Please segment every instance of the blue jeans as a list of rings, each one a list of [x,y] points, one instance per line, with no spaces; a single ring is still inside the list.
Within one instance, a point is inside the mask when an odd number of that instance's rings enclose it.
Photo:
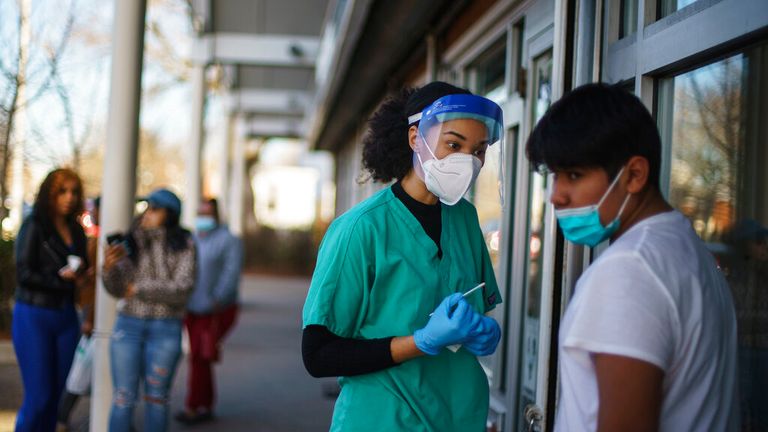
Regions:
[[[182,323],[181,319],[143,319],[119,315],[116,322],[110,344],[111,368],[114,389],[109,427],[110,432],[126,432],[130,431],[140,380],[144,387],[145,415],[143,430],[157,432],[166,431],[168,426],[168,404],[173,377],[181,354],[181,335]]]
[[[55,430],[58,405],[74,355],[80,334],[78,319],[74,306],[70,305],[63,309],[52,309],[30,305],[20,301],[15,304],[12,323],[12,337],[24,387],[24,399],[16,421],[16,432],[34,431],[47,432]]]

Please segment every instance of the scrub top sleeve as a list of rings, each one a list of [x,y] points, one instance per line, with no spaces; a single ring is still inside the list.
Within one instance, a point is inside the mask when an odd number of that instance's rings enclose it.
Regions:
[[[369,255],[366,251],[367,243],[361,234],[364,230],[358,222],[344,218],[333,222],[322,242],[318,254],[317,263],[303,311],[303,326],[316,325],[324,326],[337,335],[343,337],[356,337],[366,312],[370,290],[369,263]]]
[[[471,221],[472,226],[476,227],[473,244],[475,254],[481,256],[480,265],[480,272],[482,279],[486,284],[483,288],[483,304],[484,312],[488,312],[495,309],[496,305],[502,303],[502,299],[499,291],[496,277],[487,247],[485,242],[485,238],[480,227],[479,220],[476,208],[467,201],[467,212]]]
[[[483,280],[486,284],[483,289],[485,313],[495,309],[496,305],[497,305],[503,302],[499,291],[495,273],[490,257],[481,232],[480,233],[481,243],[480,247],[482,256],[482,268]]]

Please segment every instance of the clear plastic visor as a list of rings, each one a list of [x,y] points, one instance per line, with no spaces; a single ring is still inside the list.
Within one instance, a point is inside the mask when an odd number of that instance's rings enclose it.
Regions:
[[[409,122],[412,126],[418,121],[418,134],[414,150],[413,167],[418,176],[423,180],[425,176],[421,165],[431,159],[442,159],[456,153],[470,154],[476,157],[485,165],[487,152],[490,146],[500,146],[502,154],[498,161],[494,160],[494,166],[490,169],[499,169],[499,178],[503,178],[501,168],[503,161],[503,124],[501,108],[494,102],[481,96],[471,95],[450,95],[439,99],[420,113],[409,118]]]

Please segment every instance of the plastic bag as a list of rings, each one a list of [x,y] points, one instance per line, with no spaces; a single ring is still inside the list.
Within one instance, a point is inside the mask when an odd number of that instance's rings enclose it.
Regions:
[[[74,358],[66,383],[66,390],[70,393],[80,395],[87,395],[90,391],[92,371],[93,343],[91,337],[82,336],[77,346]]]

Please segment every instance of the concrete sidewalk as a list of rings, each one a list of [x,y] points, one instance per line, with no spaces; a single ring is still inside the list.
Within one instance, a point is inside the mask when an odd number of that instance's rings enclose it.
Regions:
[[[217,366],[216,373],[218,392],[217,419],[210,423],[187,427],[171,420],[171,431],[214,431],[299,432],[328,431],[334,400],[323,396],[321,386],[333,383],[333,379],[318,380],[309,376],[303,368],[300,351],[301,327],[301,310],[309,283],[306,278],[282,278],[255,276],[244,276],[241,290],[242,308],[238,323],[226,342],[223,352],[223,361]],[[12,425],[3,422],[3,411],[7,418],[21,403],[21,385],[17,365],[0,365],[0,432],[12,429]],[[172,396],[172,413],[183,406],[186,384],[186,356],[178,369]],[[88,398],[79,401],[72,418],[73,430],[87,430]],[[136,425],[141,430],[140,420]]]

